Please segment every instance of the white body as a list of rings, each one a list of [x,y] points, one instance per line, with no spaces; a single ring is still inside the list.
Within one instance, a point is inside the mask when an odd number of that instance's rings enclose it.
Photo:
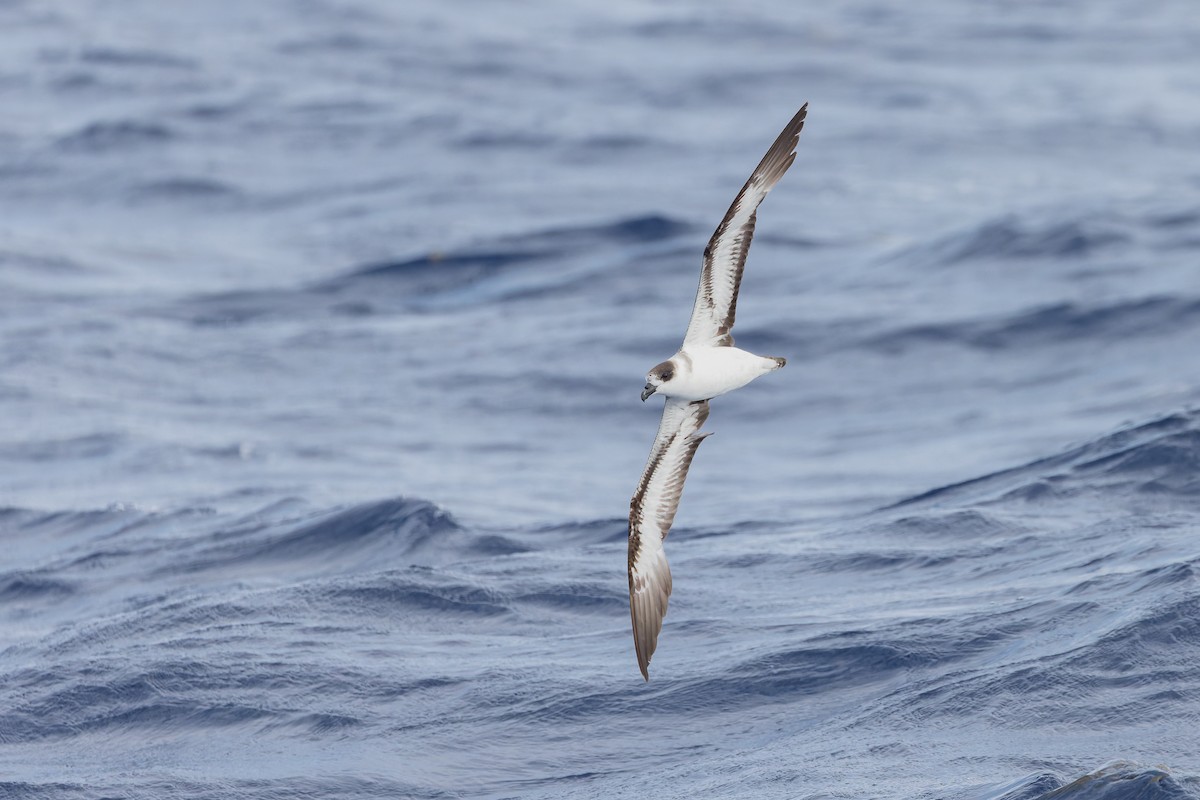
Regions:
[[[657,393],[679,400],[694,401],[710,399],[742,387],[760,376],[783,367],[783,359],[762,357],[736,347],[702,347],[684,347],[669,360],[676,365],[676,371],[671,381],[661,386]]]

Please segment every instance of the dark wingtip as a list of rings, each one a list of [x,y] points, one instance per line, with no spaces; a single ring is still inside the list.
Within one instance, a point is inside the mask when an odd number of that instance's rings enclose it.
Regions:
[[[800,134],[803,129],[809,103],[805,102],[783,129],[752,174],[751,181],[760,180],[767,191],[776,183],[794,162]]]
[[[806,118],[809,103],[806,101],[788,124],[786,129],[794,129],[793,133],[798,134]]]

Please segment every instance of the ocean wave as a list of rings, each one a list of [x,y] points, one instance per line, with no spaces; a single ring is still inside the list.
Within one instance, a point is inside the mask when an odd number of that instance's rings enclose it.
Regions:
[[[165,68],[183,70],[195,69],[198,65],[194,60],[178,56],[168,52],[143,49],[131,49],[93,46],[83,48],[78,55],[78,61],[98,65],[129,68],[137,73],[146,68]]]
[[[241,194],[240,190],[232,184],[205,177],[179,176],[175,177],[163,177],[140,183],[130,189],[130,196],[133,200],[154,202],[167,201],[229,201],[239,198]]]
[[[75,152],[90,152],[95,153],[139,149],[149,146],[160,146],[177,137],[170,127],[161,123],[126,119],[92,122],[58,139],[56,145],[59,149]]]
[[[172,777],[165,779],[139,774],[127,774],[98,787],[96,780],[83,783],[53,780],[42,782],[0,780],[0,796],[8,800],[89,800],[120,797],[126,800],[193,800],[197,798],[238,798],[242,800],[278,800],[282,797],[369,798],[373,800],[393,800],[397,798],[416,800],[458,800],[463,796],[461,792],[440,790],[377,776],[344,775],[322,778],[295,778],[211,779]]]
[[[278,514],[255,512],[188,542],[185,550],[158,571],[165,573],[217,572],[227,576],[264,574],[288,564],[294,575],[319,576],[369,571],[382,565],[411,564],[428,566],[526,551],[526,545],[498,533],[468,531],[450,514],[426,500],[398,497],[328,511]]]
[[[213,666],[196,662],[162,662],[149,670],[127,670],[119,661],[97,661],[76,672],[60,672],[40,685],[30,685],[26,673],[9,674],[8,680],[27,689],[25,700],[0,711],[0,739],[10,744],[79,737],[107,731],[115,735],[130,734],[136,729],[153,729],[161,734],[260,723],[274,714],[253,701],[253,694],[243,692],[244,702],[218,698],[205,693],[239,688],[235,682],[222,683],[214,678],[226,670],[213,670]]]
[[[973,796],[969,800],[1193,800],[1196,796],[1165,769],[1160,767],[1148,767],[1126,762],[1117,762],[1068,782],[1058,775],[1042,772],[1030,775],[993,791]]]
[[[414,614],[443,613],[464,616],[493,616],[509,612],[509,600],[504,594],[474,580],[459,578],[447,573],[426,568],[415,568],[403,571],[389,571],[350,581],[339,581],[302,588],[301,593],[307,602],[357,616],[364,615],[395,621],[399,615]]]
[[[1104,436],[1061,454],[959,483],[937,488],[894,504],[893,508],[918,505],[955,503],[1020,501],[1035,502],[1083,494],[1100,497],[1118,497],[1125,503],[1131,491],[1136,496],[1163,496],[1183,505],[1194,505],[1200,495],[1200,411],[1189,410],[1172,414]]]
[[[588,253],[594,248],[653,244],[675,239],[690,230],[690,226],[663,215],[648,215],[599,224],[536,231],[502,239],[496,248],[434,254],[360,268],[346,275],[317,285],[312,291],[336,294],[343,293],[364,282],[369,282],[377,290],[376,279],[388,279],[411,303],[419,296],[460,290],[489,278],[494,278],[518,265],[531,265],[550,259],[559,260]],[[481,299],[494,300],[534,292],[538,287],[509,285],[496,288],[501,293]],[[557,285],[564,270],[560,267],[556,272],[543,276],[547,286]]]
[[[1184,589],[1184,596],[1172,600],[1164,590],[1183,582],[1190,585],[1192,569],[1172,569],[1167,571],[1173,580],[1141,581],[1140,594],[1130,594],[1136,597],[1147,597],[1146,591],[1155,590],[1152,596],[1158,600],[1069,657],[1063,664],[1070,670],[1086,670],[1091,673],[1089,685],[1106,688],[1116,685],[1139,685],[1148,690],[1178,689],[1182,686],[1200,685],[1200,667],[1193,655],[1200,649],[1200,594]],[[1147,707],[1140,712],[1150,717],[1156,715]],[[1157,713],[1169,715],[1172,710],[1159,707]],[[1146,698],[1130,698],[1142,704]]]
[[[647,215],[592,225],[536,231],[499,240],[490,246],[421,256],[360,267],[345,274],[296,289],[240,291],[195,297],[166,312],[171,316],[183,316],[200,325],[228,325],[281,316],[325,314],[336,316],[362,316],[400,312],[458,309],[559,291],[608,270],[609,263],[595,258],[596,252],[618,254],[629,248],[652,248],[674,240],[691,229],[686,224],[662,215]]]
[[[71,582],[30,571],[16,571],[18,572],[0,573],[0,605],[7,603],[22,603],[45,600],[55,601],[76,594],[77,587]]]
[[[113,433],[98,433],[62,439],[35,439],[22,441],[0,446],[0,459],[8,459],[16,461],[50,461],[100,458],[112,454],[125,440],[125,436]]]
[[[862,341],[868,347],[891,353],[926,344],[949,344],[984,350],[999,350],[1053,346],[1068,342],[1096,343],[1152,336],[1176,337],[1183,330],[1200,325],[1200,299],[1192,298],[1157,296],[1124,300],[1106,305],[1085,305],[1077,303],[1059,303],[996,319],[979,319],[917,325],[881,333]]]
[[[872,716],[876,719],[904,718],[925,721],[962,718],[962,714],[985,715],[999,725],[1105,725],[1114,727],[1170,720],[1175,713],[1171,705],[1183,687],[1200,682],[1200,669],[1195,664],[1198,625],[1186,615],[1196,613],[1197,597],[1186,597],[1171,603],[1160,589],[1149,596],[1164,601],[1163,609],[1145,609],[1113,628],[1113,601],[1154,605],[1146,594],[1124,593],[1081,602],[1066,600],[1017,607],[999,616],[981,615],[974,621],[983,657],[955,664],[960,659],[945,659],[934,668],[913,676],[907,690],[880,703]]]
[[[946,266],[984,259],[1009,260],[1079,258],[1115,249],[1131,240],[1131,233],[1111,218],[1094,218],[1066,220],[1047,224],[1031,223],[1012,216],[981,223],[977,226],[904,251],[898,257],[909,262],[932,263]]]
[[[624,586],[618,580],[605,583],[591,582],[540,581],[532,584],[524,591],[512,596],[512,603],[534,606],[571,613],[596,611],[616,614],[629,608],[629,598]]]
[[[889,258],[916,265],[959,266],[971,262],[1048,260],[1085,261],[1102,255],[1110,258],[1143,247],[1162,252],[1196,248],[1200,243],[1200,215],[1192,205],[1176,208],[1160,208],[1149,211],[1135,207],[1112,208],[1082,216],[1054,219],[1055,214],[1039,214],[1037,220],[1011,215],[981,222],[975,226],[902,249]]]

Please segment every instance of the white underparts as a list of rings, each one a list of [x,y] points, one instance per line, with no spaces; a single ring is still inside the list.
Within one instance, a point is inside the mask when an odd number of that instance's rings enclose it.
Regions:
[[[742,387],[762,375],[780,368],[782,359],[762,357],[734,347],[687,347],[671,358],[676,367],[672,379],[657,388],[657,393],[672,398],[693,401],[713,398]]]

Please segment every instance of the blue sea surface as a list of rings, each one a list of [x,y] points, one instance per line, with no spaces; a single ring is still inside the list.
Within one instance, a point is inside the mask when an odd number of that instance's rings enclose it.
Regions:
[[[583,2],[0,0],[0,799],[215,798],[787,798],[1155,800],[1200,798],[1200,13],[1192,0],[787,3]],[[639,675],[631,640],[625,568],[627,507],[658,425],[659,402],[638,402],[645,370],[674,352],[686,327],[705,241],[760,156],[803,101],[812,104],[794,166],[762,206],[739,303],[738,346],[788,359],[788,367],[714,403],[668,547],[675,587],[648,684]]]

